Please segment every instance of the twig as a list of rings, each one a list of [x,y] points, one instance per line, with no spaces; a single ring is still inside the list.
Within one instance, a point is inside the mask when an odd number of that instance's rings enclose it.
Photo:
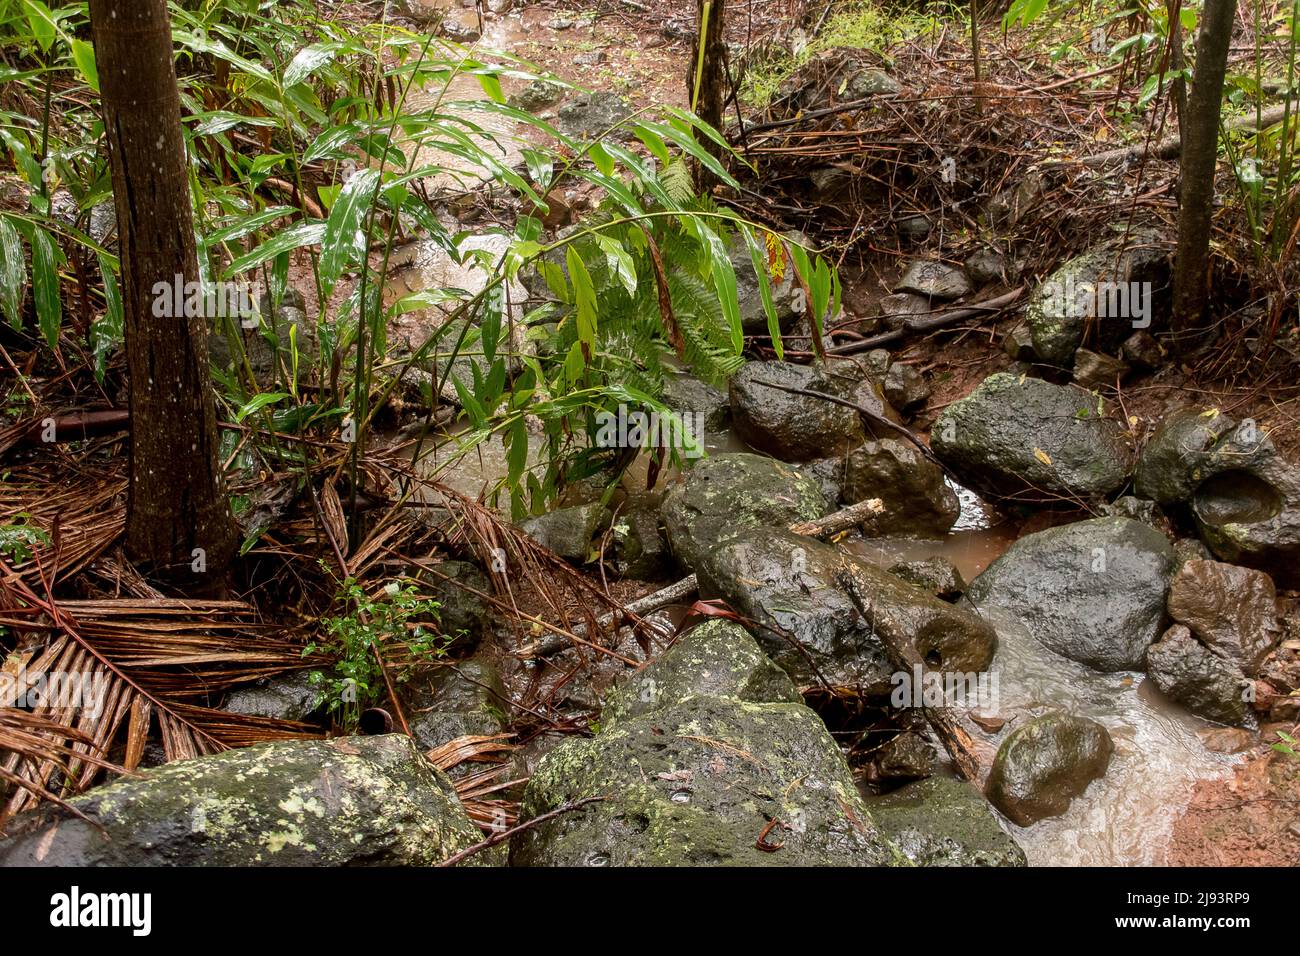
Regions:
[[[593,796],[570,802],[509,829],[495,834],[455,854],[439,864],[440,868],[454,866],[470,856],[503,842],[518,833],[594,802],[601,802],[609,799],[604,796]]]

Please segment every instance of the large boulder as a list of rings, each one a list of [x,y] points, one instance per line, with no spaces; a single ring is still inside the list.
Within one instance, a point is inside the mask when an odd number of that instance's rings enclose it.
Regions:
[[[845,503],[852,503],[875,498],[881,499],[883,510],[872,522],[872,533],[879,535],[907,535],[919,537],[938,537],[946,534],[960,516],[960,503],[955,492],[946,481],[943,470],[911,444],[894,438],[884,438],[863,443],[851,452],[846,460],[842,492]]]
[[[1041,819],[1064,814],[1073,799],[1085,791],[1089,783],[1105,775],[1114,749],[1109,733],[1103,726],[1093,721],[1062,713],[1054,713],[1030,721],[1011,733],[1000,746],[986,783],[985,791],[990,801],[1010,819],[1021,826],[1027,826]]]
[[[1134,474],[1134,489],[1136,494],[1165,505],[1189,502],[1213,445],[1235,427],[1235,421],[1215,409],[1202,411],[1192,408],[1183,408],[1172,413],[1161,422],[1142,449]]]
[[[1164,535],[1149,526],[1125,517],[1090,519],[1023,536],[971,583],[965,597],[999,628],[1021,627],[1051,650],[1104,672],[1142,669],[1147,647],[1159,636],[1164,622],[1166,594],[1174,568],[1173,549]]]
[[[956,472],[964,483],[996,495],[1044,494],[1083,498],[1107,497],[1123,486],[1132,468],[1132,444],[1123,426],[1105,415],[1101,398],[1077,388],[999,372],[986,379],[973,393],[947,407],[931,429],[931,445],[937,456]]]
[[[747,453],[718,454],[697,462],[683,480],[667,491],[662,509],[665,530],[674,556],[687,570],[694,570],[703,556],[729,538],[744,531],[758,527],[781,528],[822,517],[827,513],[827,504],[816,481],[773,459]]]
[[[590,555],[594,536],[608,527],[611,517],[609,510],[597,500],[587,504],[564,507],[524,520],[519,527],[538,543],[561,557],[576,563],[584,563]]]
[[[786,461],[805,461],[842,454],[863,441],[865,436],[860,416],[856,410],[812,395],[796,394],[771,387],[767,384],[832,394],[837,391],[837,384],[819,369],[782,362],[755,361],[748,363],[730,379],[729,386],[733,426],[737,436],[756,449]]]
[[[1183,563],[1172,579],[1167,604],[1169,615],[1174,621],[1189,628],[1196,638],[1215,654],[1236,664],[1248,677],[1258,676],[1264,660],[1277,644],[1281,636],[1275,587],[1271,578],[1263,572],[1219,562],[1193,559]]]
[[[121,779],[68,801],[90,822],[53,808],[18,817],[11,825],[9,838],[0,844],[0,866],[250,866],[435,865],[483,838],[466,814],[447,778],[426,761],[409,737],[390,735],[270,743],[167,764],[133,779]],[[469,857],[467,864],[482,865],[502,861],[500,852],[486,851]]]
[[[983,795],[969,783],[953,778],[934,776],[908,784],[884,796],[867,801],[868,810],[882,831],[910,861],[921,866],[1026,866],[1027,861],[1023,850],[1004,829]]]
[[[887,634],[934,670],[973,674],[988,667],[996,648],[996,634],[990,626],[971,613],[948,604],[886,572],[854,561],[836,547],[786,531],[765,530],[737,536],[713,550],[697,568],[701,597],[722,599],[759,625],[758,638],[767,653],[801,683],[812,683],[819,673],[828,682],[872,693],[888,692],[894,670],[880,637]]]
[[[1072,259],[1048,276],[1032,295],[1025,311],[1025,320],[1031,332],[1034,350],[1042,361],[1066,368],[1072,367],[1075,352],[1091,327],[1101,350],[1112,352],[1138,328],[1152,321],[1151,311],[1140,317],[1131,293],[1149,289],[1145,304],[1149,310],[1152,296],[1168,281],[1168,249],[1148,234],[1136,234],[1103,243]],[[1108,290],[1131,295],[1127,305]]]
[[[1180,624],[1175,624],[1147,652],[1147,670],[1152,680],[1162,693],[1197,715],[1222,723],[1253,728],[1255,720],[1250,703],[1250,695],[1253,685],[1237,664],[1214,653],[1194,637],[1190,629]]]
[[[796,699],[791,686],[772,670],[743,628],[721,620],[689,633],[621,688],[611,714],[593,739],[569,739],[545,756],[527,785],[519,818],[526,821],[587,798],[601,798],[518,833],[511,842],[511,863],[530,866],[717,866],[878,865],[905,861],[878,832],[862,802],[844,758],[818,716]]]

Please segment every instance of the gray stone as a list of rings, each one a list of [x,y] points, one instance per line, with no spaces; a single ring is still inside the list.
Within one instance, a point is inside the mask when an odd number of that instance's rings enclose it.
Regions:
[[[967,274],[976,286],[981,286],[1004,281],[1006,279],[1007,267],[1005,259],[1001,254],[992,249],[986,248],[976,251],[965,260],[964,266]]]
[[[894,847],[880,836],[862,802],[843,757],[818,716],[791,696],[792,687],[773,671],[738,624],[719,622],[670,648],[611,700],[611,713],[594,739],[571,738],[547,754],[528,783],[519,818],[526,821],[589,796],[604,798],[520,832],[511,840],[511,864],[526,866],[720,866],[876,865],[904,862]]]
[[[613,524],[613,544],[620,571],[624,576],[640,580],[653,580],[666,576],[673,568],[672,555],[662,528],[659,508],[638,505],[627,509],[618,515]]]
[[[425,760],[409,737],[391,735],[269,743],[166,764],[135,779],[121,779],[68,801],[104,830],[52,807],[13,820],[7,839],[0,843],[0,866],[328,866],[363,865],[432,866],[481,841],[482,835],[467,816],[448,779]],[[471,855],[466,865],[485,865],[502,861],[499,849]]]
[[[737,296],[743,329],[747,335],[763,336],[769,334],[769,321],[762,295],[760,278],[754,267],[749,247],[743,236],[736,234],[728,243],[728,253],[737,279]],[[806,310],[806,300],[793,268],[786,268],[777,282],[768,274],[768,284],[779,327],[782,332],[789,332]],[[791,232],[784,235],[787,240],[806,244],[809,240],[801,233]]]
[[[1012,837],[1006,833],[983,795],[970,784],[953,778],[933,776],[905,786],[888,794],[868,801],[867,806],[880,829],[914,864],[922,866],[1027,866],[1025,854]]]
[[[914,260],[908,266],[903,276],[895,286],[895,292],[908,292],[931,299],[944,300],[955,299],[969,294],[972,290],[969,279],[960,268],[937,262]]]
[[[985,787],[989,800],[1011,820],[1022,826],[1064,813],[1074,798],[1081,795],[1092,781],[1104,776],[1115,748],[1109,734],[1103,726],[1093,721],[1061,713],[1035,718],[1012,732],[1000,746]]]
[[[850,504],[874,498],[881,499],[883,511],[871,521],[872,533],[878,535],[942,536],[948,532],[960,515],[960,503],[955,493],[947,483],[941,468],[923,455],[910,443],[890,438],[869,441],[855,448],[847,457],[842,493],[845,502]]]
[[[444,664],[414,678],[403,687],[402,695],[406,705],[411,732],[421,749],[427,751],[441,746],[456,738],[469,735],[486,736],[503,732],[511,709],[509,694],[495,667],[482,658],[477,657],[458,662]]]
[[[686,569],[694,570],[703,556],[734,535],[759,527],[785,528],[792,524],[820,518],[827,513],[826,503],[816,482],[788,466],[769,458],[745,453],[714,455],[698,461],[684,479],[666,492],[662,511],[665,528],[673,554]]]
[[[278,720],[295,721],[307,721],[317,708],[321,696],[317,687],[312,684],[308,671],[297,671],[292,673],[277,676],[258,683],[233,690],[227,697],[223,709],[231,713]]]
[[[1235,726],[1254,727],[1255,719],[1246,696],[1252,684],[1236,664],[1213,653],[1196,639],[1185,625],[1175,624],[1149,650],[1147,656],[1147,672],[1160,691],[1192,712],[1208,719]]]
[[[959,569],[948,559],[941,556],[898,563],[887,570],[892,574],[909,583],[922,588],[943,600],[950,601],[956,600],[965,592],[967,585]]]
[[[1037,357],[1033,347],[1032,333],[1026,325],[1018,325],[1007,333],[1003,341],[1003,350],[1014,360],[1024,362],[1034,362]]]
[[[629,103],[616,95],[608,92],[582,93],[566,103],[557,111],[555,125],[564,134],[577,140],[590,140],[609,135],[609,131],[629,118],[635,111]],[[624,139],[632,136],[626,126],[620,126],[612,135]]]
[[[509,106],[528,112],[537,112],[555,104],[564,96],[567,88],[562,83],[546,79],[539,79],[531,81],[527,86],[510,96],[507,101]]]
[[[897,409],[906,411],[921,405],[929,398],[930,389],[919,371],[910,365],[895,361],[889,367],[883,382],[883,389],[886,399]]]
[[[966,484],[994,495],[1055,494],[1079,498],[1105,497],[1122,487],[1131,471],[1133,458],[1131,440],[1121,424],[1104,415],[1105,405],[1097,396],[1072,386],[1059,386],[1041,380],[996,373],[984,381],[973,393],[947,407],[931,429],[931,445],[937,456],[951,467]]]
[[[1127,365],[1116,358],[1086,349],[1081,348],[1076,350],[1074,358],[1073,381],[1084,389],[1093,390],[1103,388],[1115,389],[1116,384],[1128,371]]]
[[[493,611],[487,600],[467,588],[489,595],[493,594],[493,587],[487,575],[473,563],[461,561],[444,561],[434,569],[451,580],[429,575],[427,586],[440,605],[438,613],[439,632],[454,639],[456,653],[468,653],[476,647],[484,635]],[[463,588],[452,582],[459,582]]]
[[[1215,444],[1236,426],[1233,420],[1213,409],[1204,412],[1191,408],[1183,408],[1170,413],[1158,426],[1141,451],[1134,474],[1134,489],[1138,495],[1165,505],[1189,502]]]
[[[902,217],[897,223],[897,228],[900,238],[909,242],[920,242],[925,240],[929,235],[934,225],[929,217],[923,214]]]
[[[664,380],[663,403],[680,415],[701,415],[706,432],[716,434],[727,427],[730,414],[730,401],[726,394],[690,374],[684,373],[669,373]],[[696,436],[702,439],[707,436]]]
[[[986,669],[996,648],[996,632],[977,616],[948,604],[880,570],[857,563],[836,547],[786,531],[764,530],[735,537],[713,550],[697,568],[701,598],[721,598],[738,612],[760,624],[756,637],[769,655],[801,683],[812,683],[818,674],[834,685],[860,688],[863,693],[888,692],[893,669],[879,635],[889,633],[931,668],[967,674]]]
[[[927,316],[934,310],[931,302],[924,297],[906,292],[899,292],[882,297],[878,303],[881,317],[884,317],[886,325],[893,329],[903,328],[907,319],[914,316]]]
[[[1119,354],[1120,358],[1132,366],[1144,370],[1154,370],[1160,367],[1164,359],[1164,351],[1155,337],[1145,330],[1135,332],[1121,343]]]
[[[797,394],[770,387],[765,383],[832,394],[837,390],[833,382],[818,369],[777,361],[752,361],[730,378],[729,389],[733,426],[737,436],[756,449],[786,461],[806,461],[844,453],[864,440],[864,432],[859,413],[854,409],[811,395]]]
[[[521,529],[539,544],[567,560],[584,564],[590,556],[593,538],[609,525],[610,511],[598,501],[587,504],[560,508],[542,515],[524,520],[520,525]]]
[[[970,584],[965,597],[999,628],[1021,627],[1054,652],[1105,672],[1142,669],[1147,647],[1157,638],[1163,626],[1166,594],[1173,571],[1173,550],[1165,536],[1145,524],[1125,518],[1097,518],[1057,527],[1022,537]]]

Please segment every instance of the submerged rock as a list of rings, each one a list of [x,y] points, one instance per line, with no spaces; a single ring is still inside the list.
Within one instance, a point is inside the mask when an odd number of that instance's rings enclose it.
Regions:
[[[1097,518],[1054,528],[1022,537],[970,584],[965,597],[999,628],[1020,626],[1051,650],[1104,672],[1142,669],[1147,647],[1158,637],[1164,623],[1166,593],[1174,570],[1173,549],[1164,535],[1149,526],[1127,518]]]
[[[1230,725],[1253,727],[1255,722],[1248,698],[1253,684],[1236,664],[1215,654],[1197,640],[1186,626],[1176,623],[1147,652],[1147,668],[1149,675],[1161,692],[1199,716]]]
[[[737,435],[756,449],[787,461],[800,462],[842,454],[863,441],[865,435],[859,414],[856,410],[815,396],[788,392],[765,384],[834,394],[838,392],[837,383],[817,369],[783,362],[754,361],[748,363],[730,379],[729,388],[733,424]]]
[[[912,862],[921,866],[1027,866],[1024,852],[1012,837],[1006,833],[984,796],[970,784],[957,779],[935,776],[909,784],[884,796],[867,801],[868,809],[883,833]]]
[[[1109,733],[1103,726],[1093,721],[1062,713],[1055,713],[1031,720],[1010,734],[999,748],[985,788],[989,800],[1010,819],[1021,826],[1064,813],[1073,799],[1083,793],[1092,781],[1105,775],[1114,749]]]
[[[1028,491],[1085,498],[1107,496],[1121,488],[1132,469],[1132,445],[1121,424],[1104,416],[1104,405],[1098,397],[1073,386],[1059,386],[1040,380],[999,373],[990,376],[970,395],[946,408],[930,431],[933,451],[968,484],[994,494],[1013,495]]]
[[[53,808],[21,816],[11,824],[9,838],[0,843],[0,866],[249,866],[434,865],[479,842],[483,836],[466,815],[448,779],[425,760],[409,737],[391,735],[270,743],[167,764],[136,779],[121,779],[68,801],[104,830]],[[500,852],[488,850],[468,858],[467,865],[485,865],[502,861]]]
[[[792,524],[822,517],[826,514],[826,503],[818,485],[814,480],[775,460],[747,453],[715,455],[697,462],[685,478],[666,492],[662,512],[665,528],[673,554],[686,569],[694,571],[703,556],[726,540],[747,530],[760,527],[785,528]]]
[[[572,562],[585,563],[591,554],[593,538],[608,526],[611,516],[609,510],[598,501],[586,504],[559,508],[536,517],[526,519],[520,523],[520,528],[542,546]]]
[[[903,861],[894,848],[879,834],[864,806],[842,755],[817,715],[792,696],[793,687],[772,668],[740,625],[721,621],[693,630],[620,689],[611,700],[611,716],[594,739],[568,739],[544,758],[527,785],[519,818],[525,821],[587,797],[605,797],[517,834],[511,842],[511,863],[528,866],[718,866],[878,865]]]
[[[878,535],[943,536],[960,517],[960,503],[955,493],[945,480],[943,470],[910,443],[890,438],[868,441],[852,451],[846,460],[842,490],[844,501],[850,504],[874,498],[881,499],[883,510],[872,522],[872,533]]]
[[[765,530],[737,536],[713,550],[697,568],[701,598],[724,598],[735,610],[759,623],[758,640],[769,655],[801,683],[813,683],[818,673],[832,684],[856,687],[866,692],[887,692],[894,670],[878,635],[890,632],[932,669],[964,673],[980,672],[990,664],[996,647],[996,633],[975,615],[945,603],[881,570],[856,563],[836,547],[786,531]],[[852,593],[843,582],[852,581]]]

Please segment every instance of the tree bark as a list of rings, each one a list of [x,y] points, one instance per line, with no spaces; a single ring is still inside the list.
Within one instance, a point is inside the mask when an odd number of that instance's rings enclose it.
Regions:
[[[1182,126],[1182,147],[1177,243],[1173,295],[1173,325],[1180,346],[1203,328],[1208,300],[1209,245],[1211,233],[1221,102],[1237,0],[1206,0],[1196,44],[1197,52],[1192,82]]]
[[[125,537],[128,556],[156,574],[194,593],[220,590],[236,547],[236,530],[219,467],[216,417],[207,352],[207,319],[202,308],[175,310],[176,301],[185,302],[185,287],[172,297],[171,307],[156,307],[158,282],[171,291],[178,284],[199,279],[188,172],[166,0],[90,0],[90,14],[111,167],[120,249],[131,425],[129,493]]]
[[[720,132],[723,127],[727,84],[725,30],[725,0],[697,0],[697,18],[698,28],[688,80],[688,95],[696,116]],[[697,182],[703,189],[713,185],[711,176],[704,169],[697,169]],[[710,140],[701,137],[703,147],[715,156],[722,156],[723,150]]]

